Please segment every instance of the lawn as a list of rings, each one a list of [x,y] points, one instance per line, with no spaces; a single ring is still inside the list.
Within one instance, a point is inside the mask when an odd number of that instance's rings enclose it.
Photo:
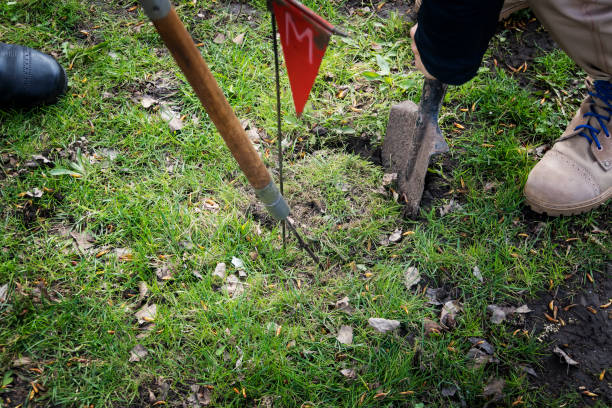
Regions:
[[[29,406],[172,406],[351,407],[608,406],[612,403],[611,318],[604,304],[611,295],[610,205],[572,218],[548,218],[527,209],[521,191],[530,169],[566,126],[584,96],[583,73],[563,52],[557,49],[527,11],[501,24],[476,78],[462,86],[449,88],[439,121],[452,150],[431,165],[420,217],[406,218],[379,162],[390,106],[405,99],[418,100],[423,79],[414,68],[410,46],[410,2],[303,1],[307,5],[351,35],[332,39],[303,117],[295,116],[285,68],[281,69],[286,193],[297,226],[323,261],[319,269],[292,238],[283,249],[280,226],[265,214],[222,140],[141,9],[128,1],[25,0],[0,3],[0,42],[24,44],[54,55],[68,72],[69,92],[58,104],[26,111],[0,111],[0,407]],[[263,0],[240,4],[211,0],[178,1],[177,9],[227,97],[276,178],[276,103],[270,21]],[[581,320],[576,313],[594,307],[598,334],[583,330],[587,351],[567,348],[568,355],[587,357],[572,369],[552,354],[554,334]],[[505,321],[493,323],[490,304],[508,309],[528,305],[531,313],[509,313]],[[376,331],[368,322],[371,317],[398,320],[401,326],[384,334]],[[602,356],[586,355],[599,346]],[[514,51],[527,49],[518,61]]]

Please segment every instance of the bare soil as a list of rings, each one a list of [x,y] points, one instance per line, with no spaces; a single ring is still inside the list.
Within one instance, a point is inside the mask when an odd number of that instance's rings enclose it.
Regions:
[[[547,345],[547,350],[551,352],[540,361],[540,368],[536,370],[539,377],[530,377],[535,385],[544,386],[551,394],[556,396],[567,391],[574,390],[583,396],[585,403],[590,405],[599,400],[608,404],[612,403],[612,338],[612,293],[612,262],[606,266],[604,271],[593,275],[593,283],[581,273],[570,281],[567,286],[559,288],[553,292],[546,292],[528,306],[534,311],[527,315],[525,329],[530,331],[537,338]],[[557,346],[579,364],[570,367],[560,356],[552,353]],[[552,322],[545,315],[555,318],[554,307],[557,307],[556,322]]]

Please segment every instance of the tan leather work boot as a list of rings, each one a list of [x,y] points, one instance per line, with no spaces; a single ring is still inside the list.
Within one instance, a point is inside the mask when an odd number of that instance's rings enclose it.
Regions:
[[[603,204],[612,197],[612,81],[587,81],[589,94],[561,137],[532,170],[526,183],[524,193],[528,204],[534,211],[552,216],[579,214],[595,208]]]
[[[518,11],[529,7],[527,0],[505,0],[500,13],[499,20],[500,21],[504,20],[512,14]]]

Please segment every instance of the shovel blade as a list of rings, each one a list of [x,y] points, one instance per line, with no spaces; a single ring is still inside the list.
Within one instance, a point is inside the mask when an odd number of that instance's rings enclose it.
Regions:
[[[425,179],[432,155],[449,152],[449,147],[437,123],[437,109],[424,109],[409,101],[405,101],[392,107],[385,137],[382,148],[382,154],[383,164],[389,172],[398,174],[398,187],[401,198],[406,202],[408,213],[413,216],[418,215],[420,201],[424,190]]]

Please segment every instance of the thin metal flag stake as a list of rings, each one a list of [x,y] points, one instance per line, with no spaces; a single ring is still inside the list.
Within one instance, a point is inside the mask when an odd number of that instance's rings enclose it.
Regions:
[[[277,121],[277,134],[278,156],[279,184],[281,195],[284,195],[283,160],[282,132],[281,115],[281,102],[280,79],[279,57],[277,35],[276,18],[272,7],[270,7],[272,30],[272,35],[275,69],[276,95]],[[281,220],[282,234],[283,251],[286,249],[286,220]]]

